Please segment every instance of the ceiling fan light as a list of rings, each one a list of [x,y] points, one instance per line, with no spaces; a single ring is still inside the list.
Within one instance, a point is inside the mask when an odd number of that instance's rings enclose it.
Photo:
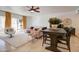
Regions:
[[[29,11],[33,13],[34,11],[33,10]]]

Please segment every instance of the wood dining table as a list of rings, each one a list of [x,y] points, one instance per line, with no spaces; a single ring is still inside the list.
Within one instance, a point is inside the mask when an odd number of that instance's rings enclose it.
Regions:
[[[48,29],[42,30],[44,36],[44,33],[46,33],[50,35],[50,40],[51,38],[50,42],[50,46],[48,47],[44,47],[47,49],[51,51],[53,51],[58,52],[59,50],[57,48],[57,43],[58,39],[57,41],[57,36],[62,35],[60,36],[65,36],[67,32],[62,28],[59,28],[55,29]]]

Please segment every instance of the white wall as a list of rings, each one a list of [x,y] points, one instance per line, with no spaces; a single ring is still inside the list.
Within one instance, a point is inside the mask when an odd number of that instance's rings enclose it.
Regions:
[[[49,27],[49,23],[48,22],[49,18],[53,17],[54,16],[55,16],[61,19],[64,18],[70,18],[72,21],[72,26],[73,28],[74,26],[79,33],[79,14],[75,14],[74,12],[69,12],[67,13],[52,14],[41,14],[36,16],[32,16],[28,17],[27,21],[28,25],[28,27],[31,26],[43,26],[41,27],[45,26]]]
[[[29,28],[32,24],[32,16],[27,16],[27,28]]]
[[[77,32],[79,32],[79,14],[73,14],[75,15],[70,15],[60,16],[63,17],[67,17],[71,19],[72,21],[72,27],[75,27]]]
[[[50,14],[38,14],[34,16],[27,16],[27,27],[30,26],[48,26],[49,25],[48,21],[51,16],[54,16]]]
[[[39,26],[43,27],[45,26],[49,27],[49,25],[48,21],[50,17],[50,15],[38,15],[34,16],[27,16],[27,27],[34,26],[36,27],[37,26],[41,27]]]

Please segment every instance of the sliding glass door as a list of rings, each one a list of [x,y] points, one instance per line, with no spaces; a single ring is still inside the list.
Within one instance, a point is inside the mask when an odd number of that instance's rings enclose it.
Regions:
[[[22,31],[22,19],[18,19],[17,22],[17,27],[18,31]]]
[[[0,29],[3,29],[5,26],[5,21],[4,16],[0,16]]]
[[[17,32],[17,18],[12,18],[12,28],[14,28]]]
[[[0,11],[0,33],[4,32],[5,24],[5,13],[2,11]]]
[[[22,19],[21,19],[18,17],[12,17],[12,28],[14,28],[18,33],[18,31],[22,31]]]

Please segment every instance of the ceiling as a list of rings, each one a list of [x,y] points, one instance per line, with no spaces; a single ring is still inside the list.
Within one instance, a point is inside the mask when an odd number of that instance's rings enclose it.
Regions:
[[[40,6],[40,14],[48,14],[52,13],[50,14],[57,13],[61,13],[74,11],[78,9],[79,7],[79,6]],[[24,15],[30,15],[39,14],[37,13],[33,13],[29,12],[27,7],[25,6],[0,6],[0,10],[12,12],[17,14]]]
[[[79,6],[45,6],[43,7],[42,5],[41,9],[41,13],[56,13],[69,12],[74,11],[78,9],[79,7]]]

